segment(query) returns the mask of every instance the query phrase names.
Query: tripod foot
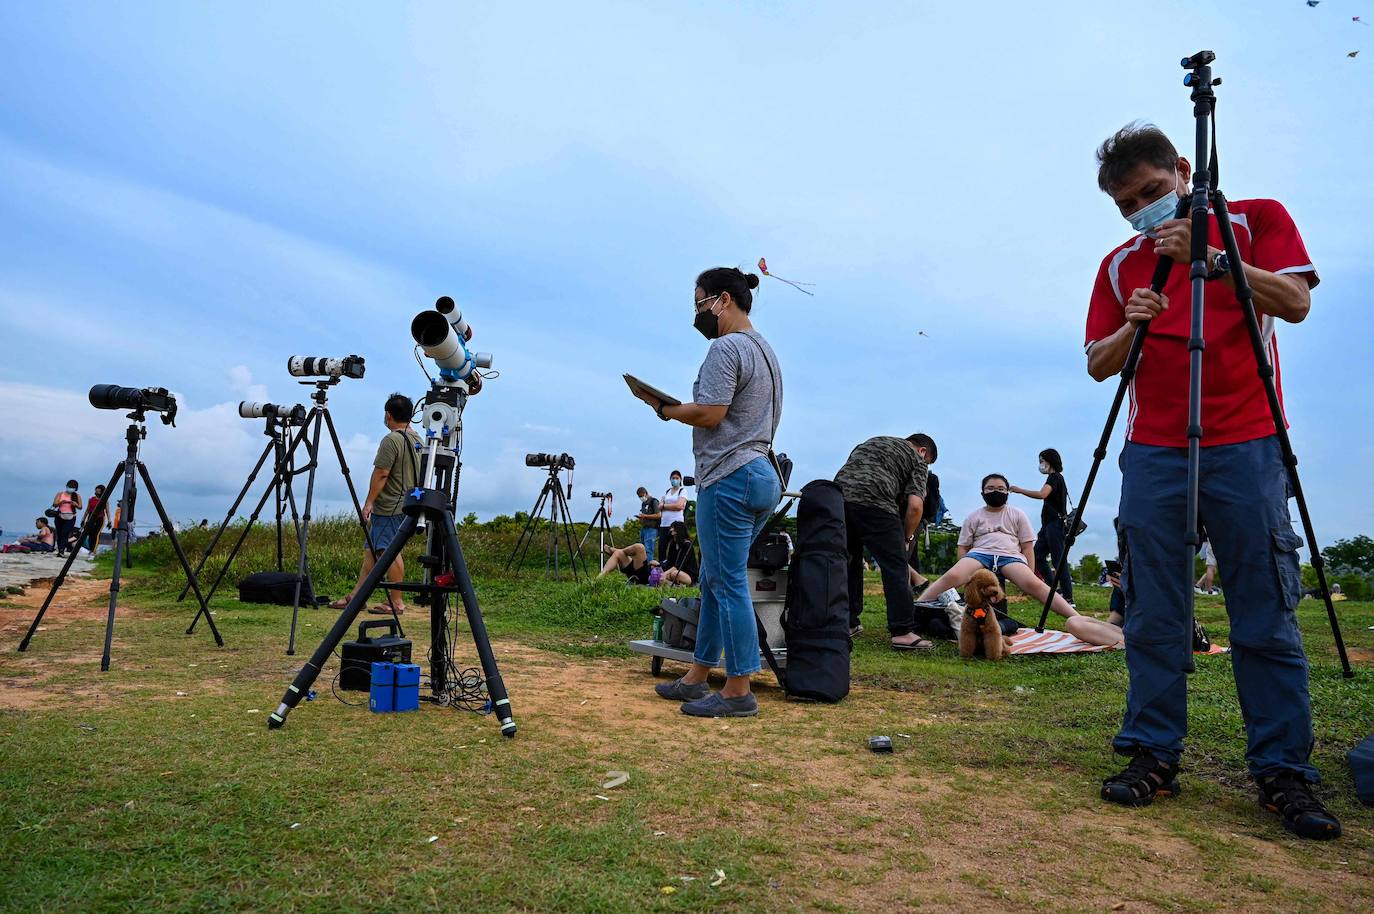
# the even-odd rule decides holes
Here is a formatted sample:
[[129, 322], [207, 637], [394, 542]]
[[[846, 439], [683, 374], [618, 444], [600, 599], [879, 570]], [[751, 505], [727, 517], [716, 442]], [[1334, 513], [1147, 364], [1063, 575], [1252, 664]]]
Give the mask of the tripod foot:
[[284, 703], [279, 706], [277, 710], [268, 716], [267, 725], [269, 730], [276, 730], [282, 728], [285, 723], [285, 719], [290, 710]]

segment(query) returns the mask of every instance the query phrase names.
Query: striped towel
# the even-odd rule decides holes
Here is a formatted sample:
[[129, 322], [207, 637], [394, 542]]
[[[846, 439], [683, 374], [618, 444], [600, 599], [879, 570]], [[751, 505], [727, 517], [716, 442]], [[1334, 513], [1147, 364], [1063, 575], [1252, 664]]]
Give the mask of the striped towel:
[[1106, 646], [1094, 645], [1080, 640], [1066, 632], [1048, 629], [1038, 634], [1034, 628], [1021, 628], [1011, 638], [1012, 644], [1009, 650], [1009, 654], [1072, 653], [1099, 652], [1114, 649]]
[[[1011, 637], [1012, 645], [1009, 650], [1009, 654], [1068, 653], [1083, 653], [1109, 651], [1117, 649], [1113, 647], [1094, 645], [1080, 640], [1066, 632], [1047, 629], [1042, 633], [1038, 633], [1032, 628], [1021, 628]], [[1228, 648], [1213, 644], [1207, 654], [1220, 654], [1229, 652]]]

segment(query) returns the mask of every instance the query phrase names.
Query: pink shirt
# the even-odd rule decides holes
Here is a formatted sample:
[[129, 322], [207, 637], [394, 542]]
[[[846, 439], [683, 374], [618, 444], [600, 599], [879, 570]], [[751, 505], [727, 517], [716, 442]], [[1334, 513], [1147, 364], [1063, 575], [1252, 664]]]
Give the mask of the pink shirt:
[[996, 512], [985, 507], [979, 507], [968, 515], [963, 522], [958, 539], [958, 545], [968, 547], [970, 551], [975, 551], [1000, 556], [1021, 556], [1020, 543], [1034, 542], [1036, 537], [1028, 517], [1021, 509], [1008, 505]]

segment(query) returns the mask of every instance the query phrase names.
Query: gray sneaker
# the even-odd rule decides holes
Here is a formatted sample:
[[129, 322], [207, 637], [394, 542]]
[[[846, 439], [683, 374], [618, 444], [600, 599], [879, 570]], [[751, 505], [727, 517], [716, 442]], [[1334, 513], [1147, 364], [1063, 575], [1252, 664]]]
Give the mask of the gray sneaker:
[[738, 698], [725, 698], [717, 692], [711, 692], [704, 697], [685, 703], [680, 707], [683, 713], [692, 716], [715, 718], [726, 717], [746, 717], [758, 715], [758, 706], [755, 696], [751, 693]]
[[660, 683], [655, 686], [656, 693], [662, 698], [681, 702], [686, 702], [701, 699], [708, 695], [710, 691], [708, 683], [688, 684], [680, 678], [670, 683]]

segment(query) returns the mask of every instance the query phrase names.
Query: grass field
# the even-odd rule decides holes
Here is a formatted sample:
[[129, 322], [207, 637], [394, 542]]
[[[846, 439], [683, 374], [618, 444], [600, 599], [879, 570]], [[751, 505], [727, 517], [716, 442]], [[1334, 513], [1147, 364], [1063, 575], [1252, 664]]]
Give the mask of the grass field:
[[[835, 707], [785, 703], [766, 673], [758, 678], [760, 717], [733, 721], [690, 720], [652, 694], [647, 660], [629, 654], [624, 641], [647, 635], [655, 595], [615, 580], [581, 585], [543, 580], [534, 563], [517, 576], [500, 568], [518, 530], [466, 527], [462, 534], [521, 732], [507, 742], [491, 718], [428, 706], [411, 715], [376, 715], [332, 697], [327, 668], [316, 700], [301, 704], [282, 731], [268, 732], [264, 719], [336, 614], [305, 609], [298, 656], [284, 656], [289, 609], [239, 604], [227, 585], [212, 604], [227, 644], [217, 649], [205, 630], [183, 634], [193, 611], [180, 604], [165, 542], [139, 547], [121, 601], [110, 673], [98, 673], [107, 581], [71, 582], [25, 655], [13, 651], [43, 594], [36, 588], [0, 608], [0, 911], [951, 911], [1368, 911], [1374, 908], [1374, 811], [1357, 804], [1343, 752], [1374, 729], [1374, 603], [1338, 605], [1360, 677], [1341, 679], [1324, 613], [1310, 600], [1299, 611], [1311, 656], [1322, 796], [1343, 819], [1347, 836], [1331, 845], [1298, 842], [1255, 805], [1244, 769], [1242, 729], [1227, 657], [1201, 657], [1191, 684], [1191, 731], [1183, 795], [1135, 812], [1102, 805], [1097, 782], [1119, 765], [1106, 748], [1119, 718], [1126, 681], [1122, 654], [963, 663], [949, 644], [930, 656], [897, 655], [886, 648], [879, 586], [869, 581], [865, 633], [855, 644], [853, 695]], [[356, 528], [335, 520], [314, 525], [312, 554], [320, 592], [341, 595], [357, 567]], [[270, 537], [256, 531], [229, 581], [272, 562]], [[1221, 600], [1200, 597], [1199, 614], [1218, 643], [1227, 642]], [[428, 639], [427, 614], [413, 610], [404, 619], [420, 659]], [[1107, 591], [1082, 586], [1079, 609], [1104, 614]], [[893, 735], [898, 751], [887, 757], [866, 751], [872, 734]], [[603, 790], [608, 770], [628, 771], [628, 784]], [[1033, 622], [1033, 607], [1021, 603], [1012, 613]], [[475, 665], [470, 641], [458, 653]]]

